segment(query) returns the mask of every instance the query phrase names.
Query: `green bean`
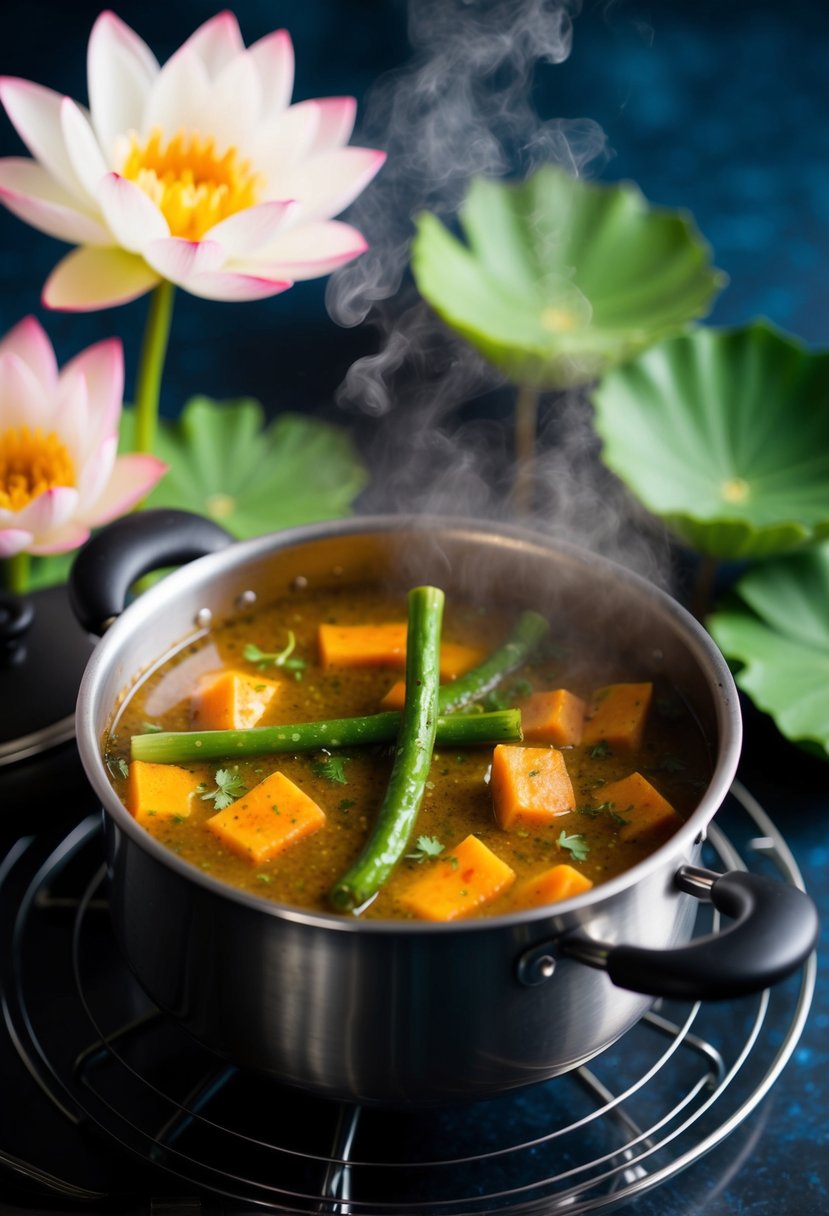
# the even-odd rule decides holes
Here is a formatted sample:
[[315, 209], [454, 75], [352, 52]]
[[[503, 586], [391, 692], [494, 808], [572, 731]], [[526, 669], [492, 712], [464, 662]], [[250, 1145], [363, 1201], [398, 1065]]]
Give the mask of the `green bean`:
[[527, 611], [522, 614], [506, 642], [477, 666], [459, 678], [440, 687], [438, 704], [440, 713], [446, 714], [481, 698], [493, 689], [502, 679], [524, 663], [549, 632], [549, 625], [546, 619], [537, 612]]
[[439, 678], [439, 659], [444, 592], [429, 586], [413, 588], [409, 593], [406, 657], [406, 694], [392, 769], [384, 798], [368, 840], [355, 862], [329, 889], [329, 901], [338, 911], [352, 911], [375, 895], [406, 850], [428, 779], [436, 734]]
[[[291, 753], [393, 742], [399, 732], [401, 713], [392, 711], [368, 716], [243, 729], [193, 732], [159, 732], [133, 736], [131, 740], [131, 759], [159, 763], [184, 763], [201, 760], [227, 759], [268, 754]], [[471, 715], [457, 714], [438, 717], [436, 741], [439, 746], [461, 747], [521, 741], [521, 712], [515, 708]]]

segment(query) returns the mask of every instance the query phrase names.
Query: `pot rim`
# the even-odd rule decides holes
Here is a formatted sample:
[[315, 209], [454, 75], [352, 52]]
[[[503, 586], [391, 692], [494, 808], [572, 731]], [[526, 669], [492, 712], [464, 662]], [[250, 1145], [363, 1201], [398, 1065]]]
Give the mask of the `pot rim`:
[[[733, 780], [739, 759], [742, 729], [737, 689], [726, 661], [703, 626], [670, 594], [615, 560], [524, 526], [454, 517], [400, 515], [369, 515], [298, 526], [230, 544], [227, 549], [195, 559], [166, 576], [125, 608], [95, 647], [80, 684], [75, 717], [76, 738], [82, 764], [110, 822], [159, 863], [216, 896], [236, 902], [255, 912], [316, 929], [387, 935], [420, 935], [494, 932], [561, 919], [608, 902], [664, 867], [667, 856], [692, 843], [701, 843]], [[217, 566], [225, 574], [269, 553], [342, 535], [399, 532], [426, 532], [437, 529], [444, 533], [486, 535], [526, 543], [573, 558], [582, 565], [596, 565], [653, 600], [686, 643], [698, 665], [706, 672], [715, 697], [718, 738], [714, 767], [704, 794], [687, 820], [666, 842], [630, 869], [580, 895], [548, 905], [498, 915], [442, 922], [369, 919], [294, 907], [246, 892], [208, 875], [163, 846], [134, 820], [115, 792], [107, 776], [90, 705], [96, 689], [123, 642], [127, 641], [145, 618], [155, 617], [156, 607], [192, 582], [195, 574]], [[132, 688], [137, 673], [131, 673], [123, 688]], [[191, 642], [200, 635], [196, 631], [186, 637]]]

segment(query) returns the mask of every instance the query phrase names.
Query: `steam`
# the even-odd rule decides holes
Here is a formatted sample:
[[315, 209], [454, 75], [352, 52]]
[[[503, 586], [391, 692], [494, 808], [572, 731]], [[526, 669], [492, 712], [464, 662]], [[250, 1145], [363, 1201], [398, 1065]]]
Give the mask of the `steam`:
[[[608, 155], [604, 131], [590, 118], [541, 118], [531, 103], [538, 77], [569, 57], [580, 0], [409, 0], [410, 63], [380, 79], [364, 105], [359, 142], [386, 149], [389, 157], [379, 177], [351, 208], [348, 218], [368, 237], [369, 252], [329, 278], [326, 301], [330, 315], [341, 326], [367, 325], [377, 332], [378, 351], [353, 363], [338, 391], [337, 404], [354, 415], [369, 439], [374, 482], [369, 507], [501, 519], [510, 511], [512, 388], [469, 346], [453, 335], [419, 296], [407, 272], [414, 215], [429, 210], [451, 223], [473, 176], [524, 178], [544, 163], [557, 163], [578, 176]], [[588, 403], [576, 393], [544, 404], [558, 431], [556, 449], [544, 452], [536, 469], [536, 513], [530, 523], [617, 556], [629, 512], [596, 464]], [[490, 421], [464, 421], [464, 403], [485, 400], [497, 416]], [[624, 556], [630, 566], [653, 564], [643, 552]]]

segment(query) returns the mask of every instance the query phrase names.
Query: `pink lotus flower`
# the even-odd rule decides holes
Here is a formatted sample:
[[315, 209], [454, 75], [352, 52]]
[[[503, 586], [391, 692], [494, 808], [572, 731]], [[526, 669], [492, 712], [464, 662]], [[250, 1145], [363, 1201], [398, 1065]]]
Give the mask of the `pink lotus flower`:
[[356, 108], [353, 98], [326, 98], [290, 105], [295, 57], [289, 35], [280, 29], [245, 49], [235, 16], [225, 11], [202, 25], [161, 68], [146, 44], [112, 12], [104, 12], [95, 21], [88, 47], [89, 111], [51, 90], [21, 79], [0, 79], [0, 100], [33, 158], [0, 159], [0, 201], [32, 226], [78, 247], [58, 264], [45, 284], [43, 300], [51, 308], [86, 310], [128, 302], [167, 279], [199, 297], [228, 300], [263, 298], [281, 292], [298, 280], [324, 275], [362, 253], [367, 243], [357, 229], [332, 219], [353, 201], [380, 168], [384, 153], [345, 145], [352, 134]]
[[59, 374], [53, 347], [37, 319], [28, 316], [0, 340], [0, 558], [24, 552], [39, 555], [63, 552], [77, 547], [87, 539], [91, 528], [121, 515], [138, 503], [160, 479], [167, 466], [150, 455], [116, 455], [124, 376], [122, 348], [117, 338], [95, 344], [71, 360]]

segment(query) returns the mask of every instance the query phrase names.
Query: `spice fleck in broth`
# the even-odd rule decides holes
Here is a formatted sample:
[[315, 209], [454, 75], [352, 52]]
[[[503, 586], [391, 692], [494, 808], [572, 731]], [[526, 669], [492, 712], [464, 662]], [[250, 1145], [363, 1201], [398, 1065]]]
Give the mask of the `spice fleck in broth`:
[[[331, 913], [330, 890], [364, 848], [389, 781], [395, 743], [318, 746], [310, 750], [248, 755], [158, 763], [134, 759], [161, 732], [324, 722], [377, 714], [399, 701], [405, 656], [406, 597], [353, 588], [322, 591], [305, 589], [216, 629], [154, 670], [128, 697], [105, 741], [105, 756], [115, 789], [151, 835], [182, 858], [226, 883], [279, 903]], [[591, 639], [573, 637], [564, 645], [552, 630], [522, 665], [508, 674], [479, 702], [456, 712], [469, 718], [506, 707], [518, 708], [525, 728], [522, 741], [465, 745], [437, 741], [417, 818], [404, 855], [374, 898], [357, 911], [364, 918], [447, 919], [497, 915], [578, 894], [630, 868], [660, 845], [694, 808], [711, 774], [706, 740], [678, 692], [628, 660], [625, 671], [592, 657]], [[517, 615], [446, 599], [441, 644], [442, 680], [449, 682], [499, 649], [515, 627]], [[361, 639], [351, 657], [328, 653], [323, 634]], [[282, 842], [272, 855], [259, 855], [265, 812]], [[239, 834], [246, 818], [253, 836]]]

